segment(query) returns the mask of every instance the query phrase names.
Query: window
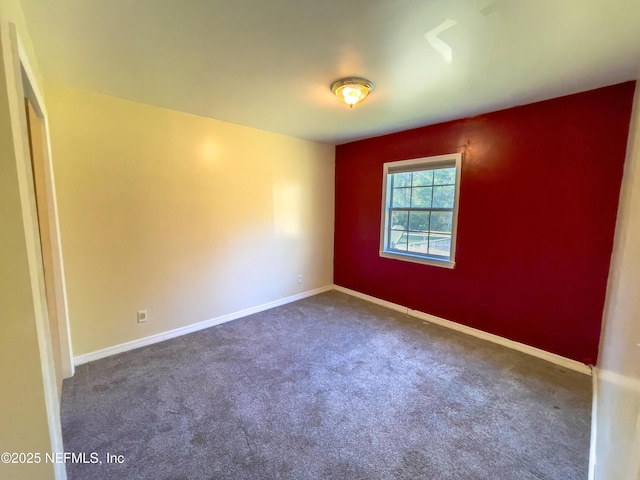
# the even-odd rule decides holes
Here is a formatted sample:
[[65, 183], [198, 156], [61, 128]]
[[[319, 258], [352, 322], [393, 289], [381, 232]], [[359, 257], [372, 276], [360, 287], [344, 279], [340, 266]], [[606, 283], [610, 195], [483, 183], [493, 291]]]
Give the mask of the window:
[[453, 268], [455, 263], [455, 249], [458, 203], [461, 163], [461, 153], [384, 163], [382, 219], [380, 256], [444, 267]]

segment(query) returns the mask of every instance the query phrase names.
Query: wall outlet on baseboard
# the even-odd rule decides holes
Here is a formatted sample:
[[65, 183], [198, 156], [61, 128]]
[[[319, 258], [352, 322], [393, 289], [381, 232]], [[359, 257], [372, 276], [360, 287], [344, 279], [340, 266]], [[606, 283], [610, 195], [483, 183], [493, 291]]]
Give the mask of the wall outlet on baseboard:
[[141, 310], [137, 312], [137, 322], [139, 323], [143, 323], [147, 321], [147, 310]]
[[300, 284], [302, 283], [303, 276], [300, 273], [297, 277], [297, 283]]

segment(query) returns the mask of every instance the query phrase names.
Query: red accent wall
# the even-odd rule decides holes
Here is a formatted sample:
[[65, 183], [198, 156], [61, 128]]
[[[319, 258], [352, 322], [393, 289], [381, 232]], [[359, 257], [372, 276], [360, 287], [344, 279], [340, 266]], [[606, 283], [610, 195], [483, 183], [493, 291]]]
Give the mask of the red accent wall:
[[[336, 180], [334, 280], [335, 284], [590, 364], [596, 363], [605, 295], [635, 83], [627, 83], [483, 115], [341, 145], [336, 148]], [[463, 151], [456, 261], [454, 270], [379, 257], [383, 162]]]

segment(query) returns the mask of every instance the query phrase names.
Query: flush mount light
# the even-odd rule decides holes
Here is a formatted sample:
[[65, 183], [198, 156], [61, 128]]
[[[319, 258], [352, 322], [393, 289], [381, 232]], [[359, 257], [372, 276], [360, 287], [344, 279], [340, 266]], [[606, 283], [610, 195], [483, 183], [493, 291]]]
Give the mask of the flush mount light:
[[374, 89], [372, 82], [362, 78], [346, 78], [337, 81], [332, 84], [331, 89], [338, 98], [341, 101], [352, 108], [355, 105], [362, 102]]

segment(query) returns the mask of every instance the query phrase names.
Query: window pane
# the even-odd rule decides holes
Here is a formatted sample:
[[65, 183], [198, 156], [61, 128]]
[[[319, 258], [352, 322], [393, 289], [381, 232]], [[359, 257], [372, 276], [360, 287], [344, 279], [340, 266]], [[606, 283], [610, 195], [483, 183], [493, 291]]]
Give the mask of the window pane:
[[408, 230], [408, 211], [393, 211], [391, 219], [391, 226], [390, 224], [391, 229], [396, 229]]
[[450, 255], [451, 243], [451, 235], [434, 234], [432, 233], [429, 237], [429, 254], [447, 257], [451, 256]]
[[411, 211], [409, 215], [409, 230], [414, 231], [420, 231], [429, 232], [430, 212], [423, 212]]
[[446, 168], [444, 169], [440, 169], [434, 170], [434, 184], [436, 185], [455, 184], [456, 174], [456, 168]]
[[453, 212], [432, 212], [431, 216], [431, 220], [430, 227], [432, 232], [445, 233], [451, 233], [452, 229]]
[[429, 239], [429, 235], [426, 233], [422, 233], [410, 232], [408, 235], [409, 238], [408, 243], [408, 251], [415, 253], [428, 254]]
[[433, 198], [433, 208], [453, 208], [454, 200], [454, 186], [441, 186], [439, 187], [434, 187]]
[[407, 172], [409, 173], [404, 173], [392, 174], [393, 180], [393, 188], [403, 187], [407, 187], [411, 186], [412, 172]]
[[395, 229], [390, 230], [389, 243], [389, 249], [401, 250], [406, 251], [407, 249], [408, 232], [403, 230]]
[[417, 207], [430, 208], [432, 203], [432, 187], [416, 187], [412, 189], [411, 207]]
[[431, 186], [433, 183], [433, 170], [428, 170], [424, 171], [413, 172], [413, 176], [412, 183], [413, 186]]
[[410, 207], [410, 196], [411, 188], [394, 188], [392, 191], [392, 207], [395, 208]]

